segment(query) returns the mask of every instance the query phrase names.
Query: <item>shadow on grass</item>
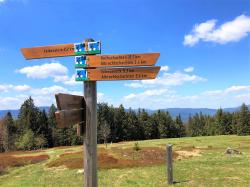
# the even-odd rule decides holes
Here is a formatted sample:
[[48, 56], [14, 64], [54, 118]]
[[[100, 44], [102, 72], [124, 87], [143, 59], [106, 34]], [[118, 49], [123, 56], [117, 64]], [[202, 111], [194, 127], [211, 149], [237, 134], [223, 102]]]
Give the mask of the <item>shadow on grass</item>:
[[179, 181], [173, 181], [173, 185], [174, 184], [186, 183], [190, 181], [191, 180], [181, 180]]

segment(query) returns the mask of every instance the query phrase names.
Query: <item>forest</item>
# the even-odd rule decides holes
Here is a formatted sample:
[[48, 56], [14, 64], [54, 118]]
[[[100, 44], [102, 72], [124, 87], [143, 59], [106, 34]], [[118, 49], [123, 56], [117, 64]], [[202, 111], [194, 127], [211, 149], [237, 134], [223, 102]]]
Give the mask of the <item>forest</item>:
[[[233, 134], [242, 135], [250, 135], [250, 112], [247, 106], [243, 103], [238, 112], [231, 113], [218, 109], [214, 116], [205, 115], [201, 113], [190, 116], [187, 122], [183, 122], [180, 115], [174, 118], [167, 112], [159, 110], [152, 114], [147, 113], [145, 109], [139, 109], [137, 112], [131, 109], [125, 109], [122, 104], [117, 108], [111, 106], [106, 103], [99, 103], [97, 108], [98, 124], [97, 139], [98, 143], [107, 143], [124, 141], [141, 140], [167, 138], [178, 138], [188, 136], [202, 136], [225, 135]], [[76, 129], [76, 125], [61, 129], [57, 127], [55, 116], [56, 107], [52, 104], [48, 112], [39, 109], [34, 103], [33, 99], [30, 96], [21, 106], [17, 119], [14, 119], [9, 111], [0, 121], [0, 152], [5, 152], [15, 150], [33, 150], [60, 146], [79, 145], [83, 144], [83, 136], [77, 136]]]

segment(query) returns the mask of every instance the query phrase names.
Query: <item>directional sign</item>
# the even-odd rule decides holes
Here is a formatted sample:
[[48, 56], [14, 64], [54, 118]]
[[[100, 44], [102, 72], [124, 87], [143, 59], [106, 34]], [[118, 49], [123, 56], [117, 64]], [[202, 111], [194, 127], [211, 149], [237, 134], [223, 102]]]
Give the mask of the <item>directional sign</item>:
[[84, 108], [85, 106], [85, 100], [83, 96], [81, 96], [73, 95], [60, 93], [55, 95], [56, 99], [57, 106], [58, 110], [66, 110], [77, 109]]
[[56, 57], [71, 56], [75, 56], [89, 54], [100, 54], [101, 52], [101, 42], [99, 41], [95, 41], [97, 42], [88, 42], [72, 44], [63, 44], [50, 46], [46, 46], [27, 48], [22, 48], [21, 50], [26, 60], [27, 59], [32, 59], [45, 58]]
[[137, 80], [150, 79], [154, 79], [158, 73], [160, 69], [160, 67], [140, 67], [132, 68], [128, 67], [126, 68], [101, 68], [91, 69], [77, 70], [76, 81], [88, 81], [107, 80], [105, 81], [112, 80]]
[[98, 67], [117, 66], [117, 67], [128, 66], [151, 66], [155, 64], [160, 55], [160, 53], [145, 53], [143, 54], [120, 54], [112, 55], [84, 56], [76, 56], [75, 59], [75, 68]]
[[72, 95], [59, 93], [60, 94], [56, 94], [56, 99], [58, 110], [60, 110], [55, 113], [57, 123], [60, 128], [63, 128], [71, 126], [69, 125], [79, 124], [83, 124], [83, 123], [85, 120], [85, 115], [86, 105], [85, 100], [83, 96]]
[[72, 110], [63, 110], [55, 112], [56, 121], [58, 125], [59, 128], [65, 128], [75, 124], [84, 123], [85, 119], [83, 117], [83, 113], [85, 109], [74, 109]]

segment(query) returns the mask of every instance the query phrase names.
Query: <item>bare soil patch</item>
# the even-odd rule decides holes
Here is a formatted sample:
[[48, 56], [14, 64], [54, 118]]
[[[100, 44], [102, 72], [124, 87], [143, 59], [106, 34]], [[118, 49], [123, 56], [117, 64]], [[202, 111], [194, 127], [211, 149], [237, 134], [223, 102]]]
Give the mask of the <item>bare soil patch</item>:
[[[120, 148], [112, 148], [111, 150], [107, 150], [103, 148], [98, 149], [98, 165], [99, 169], [120, 168], [136, 167], [143, 166], [147, 166], [164, 164], [166, 161], [166, 150], [156, 147], [147, 147], [140, 150], [136, 151], [131, 148], [122, 149]], [[59, 158], [47, 164], [48, 167], [58, 167], [63, 165], [71, 169], [78, 169], [83, 168], [83, 152], [82, 151], [78, 152], [67, 153], [61, 154]], [[174, 160], [179, 156], [177, 152], [174, 152], [173, 154]]]
[[[49, 157], [47, 154], [36, 155], [34, 156], [24, 156], [16, 155], [16, 152], [11, 152], [9, 153], [1, 153], [0, 156], [0, 174], [3, 174], [6, 170], [7, 168], [12, 167], [18, 167], [30, 164], [33, 164], [41, 162], [50, 158]], [[19, 153], [20, 154], [23, 152]]]

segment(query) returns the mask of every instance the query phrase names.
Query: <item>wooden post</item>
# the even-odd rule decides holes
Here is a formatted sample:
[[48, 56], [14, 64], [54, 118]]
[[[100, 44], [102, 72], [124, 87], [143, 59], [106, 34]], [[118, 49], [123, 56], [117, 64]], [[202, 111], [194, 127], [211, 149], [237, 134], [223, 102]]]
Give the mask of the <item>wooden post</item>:
[[172, 160], [173, 162], [172, 155], [172, 145], [170, 144], [168, 145], [167, 146], [167, 172], [168, 184], [170, 185], [174, 183], [173, 180], [173, 167]]
[[[84, 93], [86, 104], [86, 122], [84, 134], [84, 187], [97, 187], [98, 185], [97, 172], [97, 94], [96, 81], [85, 81], [84, 84]], [[84, 40], [86, 41], [84, 42], [88, 41], [90, 40]]]
[[97, 181], [97, 100], [96, 85], [96, 81], [85, 81], [84, 84], [84, 94], [86, 102], [86, 122], [84, 138], [84, 187], [96, 187], [98, 186]]

